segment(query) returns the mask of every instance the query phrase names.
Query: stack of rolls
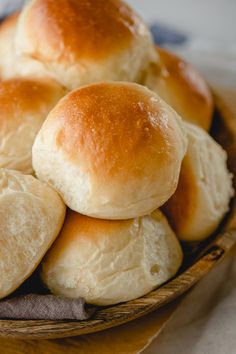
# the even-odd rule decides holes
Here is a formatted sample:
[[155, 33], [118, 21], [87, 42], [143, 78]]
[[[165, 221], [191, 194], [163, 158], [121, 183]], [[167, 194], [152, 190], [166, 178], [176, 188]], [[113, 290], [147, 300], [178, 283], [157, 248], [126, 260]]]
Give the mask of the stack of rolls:
[[[161, 99], [154, 93], [142, 86], [130, 83], [117, 82], [92, 84], [74, 91], [66, 96], [50, 113], [37, 136], [33, 148], [33, 166], [39, 179], [49, 183], [58, 191], [67, 205], [76, 212], [90, 217], [82, 216], [78, 214], [69, 214], [58, 241], [46, 257], [42, 275], [44, 281], [53, 293], [74, 297], [81, 295], [90, 303], [101, 305], [112, 304], [132, 299], [145, 294], [174, 275], [182, 263], [182, 252], [176, 237], [161, 212], [153, 212], [168, 200], [177, 187], [181, 163], [186, 151], [187, 141], [180, 117]], [[132, 219], [127, 221], [112, 221], [121, 219]], [[92, 217], [107, 219], [101, 221]]]
[[140, 17], [121, 0], [32, 0], [18, 13], [5, 20], [0, 27], [0, 146], [0, 213], [1, 223], [0, 298], [7, 296], [27, 279], [44, 257], [41, 269], [42, 280], [53, 294], [74, 298], [83, 297], [87, 303], [98, 305], [110, 305], [140, 297], [167, 281], [176, 274], [183, 261], [183, 253], [178, 238], [185, 241], [199, 241], [209, 236], [218, 226], [227, 211], [233, 192], [231, 174], [227, 171], [226, 154], [207, 132], [211, 126], [213, 103], [211, 92], [202, 77], [188, 64], [174, 55], [155, 46], [148, 28]]

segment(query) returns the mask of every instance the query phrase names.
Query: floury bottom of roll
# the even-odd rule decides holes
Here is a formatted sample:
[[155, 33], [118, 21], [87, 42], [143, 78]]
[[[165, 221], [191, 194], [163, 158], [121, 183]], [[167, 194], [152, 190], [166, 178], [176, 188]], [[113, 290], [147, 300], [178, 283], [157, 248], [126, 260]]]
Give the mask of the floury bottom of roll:
[[149, 215], [129, 220], [121, 221], [111, 221], [91, 218], [69, 211], [63, 228], [57, 240], [47, 255], [42, 268], [42, 278], [47, 287], [55, 294], [73, 298], [84, 297], [87, 303], [98, 305], [110, 305], [134, 299], [144, 295], [174, 276], [182, 263], [183, 255], [179, 242], [162, 213], [158, 210]]

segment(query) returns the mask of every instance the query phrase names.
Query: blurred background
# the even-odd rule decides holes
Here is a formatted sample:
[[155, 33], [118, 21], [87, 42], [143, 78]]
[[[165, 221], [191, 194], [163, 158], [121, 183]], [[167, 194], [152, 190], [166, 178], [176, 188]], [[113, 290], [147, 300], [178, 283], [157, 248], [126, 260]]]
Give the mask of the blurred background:
[[150, 23], [151, 23], [157, 20], [168, 25], [185, 32], [190, 35], [202, 37], [209, 40], [224, 42], [232, 42], [236, 45], [236, 0], [126, 0], [131, 5]]
[[148, 23], [151, 27], [155, 38], [157, 42], [162, 45], [168, 47], [181, 55], [194, 64], [206, 77], [213, 85], [218, 85], [236, 88], [236, 0], [127, 0], [128, 3], [136, 9], [141, 16], [145, 18]]

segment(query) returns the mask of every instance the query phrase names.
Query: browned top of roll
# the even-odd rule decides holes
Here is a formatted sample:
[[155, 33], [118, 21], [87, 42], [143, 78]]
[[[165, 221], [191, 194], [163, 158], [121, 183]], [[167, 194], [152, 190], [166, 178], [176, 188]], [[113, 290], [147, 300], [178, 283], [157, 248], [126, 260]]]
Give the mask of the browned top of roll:
[[34, 140], [44, 120], [49, 112], [66, 92], [64, 88], [59, 85], [54, 81], [49, 79], [23, 78], [17, 78], [0, 82], [0, 168], [6, 168], [20, 171], [26, 174], [33, 173], [32, 164], [31, 151]]
[[126, 219], [147, 213], [155, 209], [166, 201], [176, 189], [181, 163], [186, 150], [187, 141], [181, 118], [157, 95], [143, 86], [137, 84], [125, 82], [107, 82], [88, 85], [74, 91], [63, 98], [49, 114], [36, 138], [33, 148], [33, 165], [39, 179], [50, 182], [60, 192], [67, 204], [71, 209], [86, 215], [107, 219]]
[[[162, 106], [158, 104], [158, 99], [152, 98], [151, 92], [140, 86], [134, 84], [104, 83], [85, 87], [71, 93], [49, 114], [49, 120], [55, 120], [55, 125], [60, 126], [56, 138], [57, 148], [64, 150], [69, 158], [76, 161], [83, 161], [86, 165], [90, 163], [89, 168], [93, 169], [105, 176], [112, 176], [118, 174], [124, 177], [127, 172], [129, 176], [139, 178], [149, 171], [150, 174], [154, 166], [166, 166], [175, 158], [176, 152], [174, 147], [176, 143], [176, 137], [166, 113]], [[142, 169], [145, 164], [146, 170]]]
[[188, 63], [174, 54], [164, 49], [157, 47], [157, 52], [158, 52], [161, 64], [161, 73], [156, 74], [159, 76], [156, 90], [160, 96], [176, 110], [182, 117], [184, 119], [198, 125], [204, 129], [209, 130], [212, 121], [213, 103], [212, 95], [208, 86], [205, 81], [197, 71]]
[[75, 242], [80, 239], [94, 241], [102, 235], [109, 233], [109, 239], [116, 238], [118, 233], [123, 233], [121, 232], [130, 227], [133, 223], [133, 219], [125, 220], [108, 220], [93, 218], [83, 215], [68, 209], [66, 223], [65, 223], [61, 234], [56, 244], [61, 247], [61, 254], [69, 243]]
[[87, 59], [88, 58], [99, 59], [104, 57], [111, 52], [121, 49], [129, 44], [133, 37], [140, 33], [139, 19], [130, 8], [126, 4], [119, 0], [38, 0], [34, 0], [24, 12], [24, 28], [27, 38], [31, 43], [31, 49], [34, 50], [34, 57], [50, 59], [63, 60]]
[[[52, 106], [52, 102], [56, 103], [65, 91], [63, 88], [54, 81], [49, 79], [37, 79], [29, 78], [25, 79], [19, 78], [2, 81], [0, 84], [0, 128], [7, 122], [11, 120], [17, 125], [27, 113], [33, 113], [33, 116], [38, 117], [38, 115], [46, 110], [48, 106]], [[41, 120], [43, 120], [42, 116]]]

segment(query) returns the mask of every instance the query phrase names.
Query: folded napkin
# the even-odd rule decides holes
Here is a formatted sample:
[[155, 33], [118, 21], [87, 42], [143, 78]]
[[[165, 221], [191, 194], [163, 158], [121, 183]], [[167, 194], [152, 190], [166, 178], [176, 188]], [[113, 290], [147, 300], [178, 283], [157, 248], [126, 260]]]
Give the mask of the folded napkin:
[[50, 295], [45, 295], [29, 294], [10, 298], [12, 299], [4, 300], [0, 301], [0, 318], [3, 319], [7, 318], [10, 319], [36, 319], [59, 320], [86, 320], [94, 313], [95, 309], [93, 308], [86, 309], [84, 299], [80, 298], [76, 299], [76, 300], [64, 298], [65, 297]]
[[94, 314], [96, 307], [88, 306], [85, 304], [85, 300], [81, 297], [77, 299], [71, 299], [61, 296], [57, 296], [50, 294], [48, 290], [43, 285], [40, 278], [40, 265], [37, 270], [32, 274], [30, 278], [25, 281], [15, 292], [5, 299], [0, 300], [0, 319], [11, 319], [40, 320], [38, 319], [47, 320], [85, 320], [89, 318]]

